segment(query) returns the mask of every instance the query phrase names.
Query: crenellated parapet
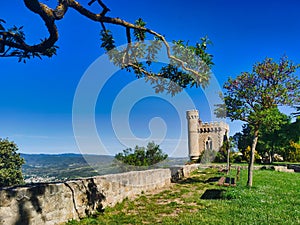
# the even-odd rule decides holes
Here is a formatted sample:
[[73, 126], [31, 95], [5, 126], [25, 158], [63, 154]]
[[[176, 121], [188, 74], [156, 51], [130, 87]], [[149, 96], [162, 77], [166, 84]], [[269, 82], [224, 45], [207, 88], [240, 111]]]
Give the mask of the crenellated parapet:
[[221, 130], [225, 130], [229, 131], [229, 125], [223, 122], [213, 122], [209, 123], [205, 122], [204, 123], [200, 122], [199, 125], [198, 129], [198, 133], [215, 133], [223, 131]]
[[198, 120], [199, 119], [199, 115], [198, 110], [191, 110], [186, 112], [186, 116], [187, 120]]

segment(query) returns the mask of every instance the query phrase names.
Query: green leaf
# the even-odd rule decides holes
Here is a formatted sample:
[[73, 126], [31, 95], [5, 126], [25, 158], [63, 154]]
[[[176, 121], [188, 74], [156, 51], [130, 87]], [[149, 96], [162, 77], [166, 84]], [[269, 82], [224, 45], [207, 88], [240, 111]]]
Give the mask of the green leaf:
[[[138, 29], [134, 29], [134, 33], [133, 31], [136, 41], [144, 41], [146, 37], [146, 32], [144, 30]], [[135, 21], [135, 25], [141, 27], [145, 27], [146, 23], [140, 18], [139, 19]]]

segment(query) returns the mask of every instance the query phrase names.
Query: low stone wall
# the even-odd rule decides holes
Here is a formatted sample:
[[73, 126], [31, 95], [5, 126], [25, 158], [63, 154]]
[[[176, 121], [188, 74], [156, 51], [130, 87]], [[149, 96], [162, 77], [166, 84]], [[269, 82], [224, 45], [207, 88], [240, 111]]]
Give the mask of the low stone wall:
[[113, 206], [117, 203], [122, 201], [126, 198], [133, 198], [144, 192], [162, 188], [170, 185], [172, 177], [181, 177], [188, 176], [191, 171], [197, 169], [198, 165], [189, 165], [168, 169], [160, 169], [141, 171], [136, 171], [118, 174], [114, 174], [81, 179], [60, 183], [55, 183], [37, 184], [24, 187], [17, 187], [0, 189], [0, 224], [7, 225], [30, 224], [43, 225], [41, 224], [49, 225], [60, 224], [72, 219], [79, 219], [102, 210], [107, 206]]
[[180, 180], [185, 177], [187, 177], [191, 174], [190, 173], [194, 171], [200, 167], [200, 164], [190, 164], [192, 165], [179, 166], [181, 165], [171, 167], [170, 169], [171, 171], [171, 180], [172, 182], [176, 182]]
[[[280, 165], [276, 166], [272, 165], [260, 165], [258, 166], [253, 166], [253, 170], [274, 170], [280, 172], [300, 172], [300, 166], [298, 165]], [[217, 168], [220, 170], [225, 169], [223, 170], [227, 169], [227, 166], [225, 165], [216, 165], [208, 164], [206, 165], [199, 165], [199, 168], [203, 169], [208, 168]], [[244, 170], [248, 170], [248, 166], [244, 165], [244, 166], [233, 165], [232, 167], [231, 165], [231, 169], [235, 169], [239, 168]]]

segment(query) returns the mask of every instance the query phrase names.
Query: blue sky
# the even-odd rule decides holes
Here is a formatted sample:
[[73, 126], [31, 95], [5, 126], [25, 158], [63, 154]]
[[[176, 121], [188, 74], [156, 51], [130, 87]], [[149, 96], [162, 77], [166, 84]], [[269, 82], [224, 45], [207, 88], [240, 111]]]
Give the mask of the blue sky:
[[[278, 59], [285, 54], [293, 61], [300, 63], [300, 22], [299, 15], [300, 3], [296, 0], [251, 1], [229, 0], [216, 0], [204, 1], [200, 0], [172, 1], [134, 1], [117, 0], [105, 2], [112, 11], [108, 14], [113, 17], [119, 17], [132, 22], [141, 17], [146, 21], [148, 27], [165, 35], [168, 41], [183, 39], [195, 44], [200, 38], [206, 35], [214, 42], [208, 51], [214, 55], [214, 65], [212, 72], [221, 86], [229, 76], [234, 77], [243, 71], [250, 71], [254, 63], [263, 60], [266, 56]], [[21, 152], [28, 153], [60, 153], [71, 152], [98, 153], [93, 150], [97, 144], [87, 139], [88, 146], [83, 150], [76, 145], [72, 124], [72, 108], [74, 96], [80, 80], [93, 62], [103, 54], [99, 39], [100, 25], [86, 19], [70, 8], [64, 19], [57, 22], [60, 34], [58, 55], [50, 59], [33, 59], [24, 64], [13, 58], [0, 58], [1, 77], [0, 100], [0, 137], [7, 137], [17, 143]], [[149, 122], [156, 117], [161, 117], [164, 121], [154, 119], [152, 126], [167, 126], [165, 141], [162, 144], [163, 150], [170, 153], [178, 141], [182, 139], [179, 156], [187, 156], [186, 136], [179, 132], [184, 129], [185, 124], [180, 124], [180, 115], [169, 102], [153, 95], [141, 100], [130, 110], [129, 121], [132, 131], [137, 138], [145, 138], [150, 135]], [[98, 134], [107, 148], [106, 154], [114, 154], [126, 148], [120, 144], [111, 124], [111, 115], [113, 103], [120, 91], [135, 81], [134, 75], [122, 72], [118, 72], [105, 84], [98, 97], [94, 115]], [[0, 18], [6, 20], [8, 25], [24, 26], [28, 42], [33, 43], [45, 37], [47, 33], [42, 21], [23, 6], [23, 0], [12, 0], [1, 3], [0, 12]], [[205, 96], [202, 90], [191, 89], [185, 91], [194, 102], [200, 113], [203, 120], [211, 120]], [[115, 32], [119, 45], [125, 44], [124, 29], [113, 26], [108, 27]], [[231, 124], [231, 134], [240, 129], [239, 124]], [[124, 134], [123, 138], [130, 140], [132, 145], [138, 140]], [[122, 118], [122, 109], [116, 116]], [[81, 1], [85, 6], [89, 1]], [[100, 10], [94, 5], [93, 10]], [[86, 138], [90, 133], [86, 132]]]

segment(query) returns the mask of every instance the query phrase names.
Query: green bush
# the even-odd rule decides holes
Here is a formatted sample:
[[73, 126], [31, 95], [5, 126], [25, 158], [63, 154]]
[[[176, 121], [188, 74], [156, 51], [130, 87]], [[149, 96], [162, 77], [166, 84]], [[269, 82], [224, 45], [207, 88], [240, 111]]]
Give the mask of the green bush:
[[239, 153], [233, 152], [235, 153], [232, 153], [230, 157], [231, 157], [231, 161], [234, 163], [240, 163], [244, 160], [243, 159], [242, 155], [237, 154]]
[[1, 139], [0, 137], [0, 187], [10, 186], [15, 185], [22, 184], [24, 183], [24, 179], [22, 173], [21, 167], [25, 162], [23, 158], [22, 157], [21, 158], [19, 153], [17, 153], [18, 149], [17, 145], [13, 142], [12, 142], [7, 139]]
[[133, 166], [150, 166], [158, 163], [164, 160], [168, 157], [168, 155], [163, 153], [159, 146], [160, 145], [157, 145], [153, 142], [149, 142], [146, 148], [137, 146], [136, 145], [135, 149], [129, 148], [125, 149], [122, 153], [119, 153], [115, 155], [115, 159], [125, 164]]
[[204, 163], [204, 164], [213, 162], [216, 159], [218, 152], [214, 150], [206, 150], [202, 152], [198, 161], [200, 163]]

